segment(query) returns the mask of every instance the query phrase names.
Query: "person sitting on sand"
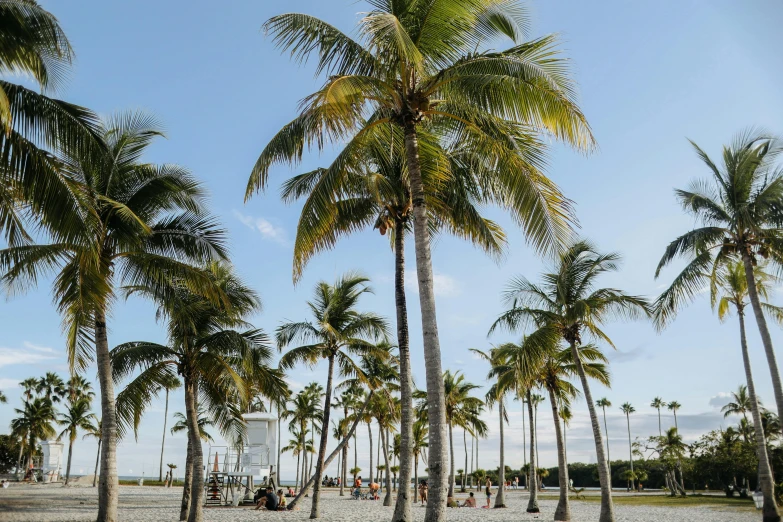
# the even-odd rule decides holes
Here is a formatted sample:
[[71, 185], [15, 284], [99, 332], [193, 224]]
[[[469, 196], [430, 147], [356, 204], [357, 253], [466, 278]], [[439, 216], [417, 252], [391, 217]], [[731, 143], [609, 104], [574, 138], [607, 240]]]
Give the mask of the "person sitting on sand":
[[473, 492], [470, 492], [468, 497], [465, 501], [460, 507], [470, 507], [475, 508], [476, 506], [476, 500]]
[[426, 481], [421, 481], [419, 488], [419, 494], [421, 501], [422, 506], [423, 504], [427, 503], [428, 489], [428, 485]]
[[380, 488], [380, 484], [376, 483], [371, 483], [369, 487], [370, 487], [370, 492], [374, 501], [379, 499], [378, 491], [379, 493]]
[[459, 505], [452, 496], [448, 496], [447, 499], [447, 507], [452, 508], [457, 508], [460, 506]]
[[260, 510], [262, 507], [269, 511], [277, 511], [278, 503], [278, 497], [274, 492], [271, 486], [266, 486], [266, 494], [257, 501], [257, 505], [256, 510]]
[[278, 511], [285, 511], [286, 509], [286, 500], [282, 489], [278, 489], [277, 493], [278, 501], [278, 508], [277, 506]]
[[286, 495], [288, 497], [294, 497], [295, 495], [293, 488], [290, 485], [288, 488], [288, 491]]

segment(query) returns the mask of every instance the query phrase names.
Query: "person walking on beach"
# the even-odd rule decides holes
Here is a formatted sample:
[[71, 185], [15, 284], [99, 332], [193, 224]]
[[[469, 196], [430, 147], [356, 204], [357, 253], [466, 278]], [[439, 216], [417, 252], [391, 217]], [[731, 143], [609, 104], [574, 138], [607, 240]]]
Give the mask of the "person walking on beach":
[[427, 498], [428, 486], [426, 481], [421, 481], [419, 488], [419, 494], [422, 507], [427, 502]]
[[491, 506], [491, 488], [492, 484], [490, 479], [488, 477], [486, 480], [485, 490], [486, 492], [486, 508], [490, 508]]

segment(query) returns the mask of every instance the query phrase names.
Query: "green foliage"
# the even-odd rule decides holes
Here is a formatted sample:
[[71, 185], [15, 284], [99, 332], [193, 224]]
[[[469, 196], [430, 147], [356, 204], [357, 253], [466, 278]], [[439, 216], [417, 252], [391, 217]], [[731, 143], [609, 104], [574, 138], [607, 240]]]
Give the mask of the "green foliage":
[[10, 435], [2, 434], [0, 437], [0, 474], [6, 474], [11, 472], [17, 465], [17, 461], [19, 454], [21, 443], [19, 439]]

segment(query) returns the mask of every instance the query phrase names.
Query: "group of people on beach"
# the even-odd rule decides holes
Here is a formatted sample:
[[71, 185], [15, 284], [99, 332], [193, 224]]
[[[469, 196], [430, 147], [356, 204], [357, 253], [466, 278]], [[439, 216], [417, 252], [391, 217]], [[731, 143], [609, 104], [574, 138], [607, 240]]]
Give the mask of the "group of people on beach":
[[380, 484], [373, 482], [370, 483], [368, 493], [364, 494], [362, 491], [362, 477], [358, 475], [356, 479], [355, 479], [351, 494], [354, 499], [369, 500], [379, 500]]
[[340, 477], [331, 477], [325, 476], [322, 481], [322, 486], [327, 487], [338, 487], [341, 485], [341, 481]]
[[[254, 494], [254, 501], [256, 504], [256, 510], [264, 509], [268, 511], [286, 511], [286, 495], [284, 495], [283, 489], [278, 489], [276, 495], [272, 486], [266, 486], [266, 488], [261, 488]], [[292, 492], [289, 488], [289, 492], [292, 493]]]

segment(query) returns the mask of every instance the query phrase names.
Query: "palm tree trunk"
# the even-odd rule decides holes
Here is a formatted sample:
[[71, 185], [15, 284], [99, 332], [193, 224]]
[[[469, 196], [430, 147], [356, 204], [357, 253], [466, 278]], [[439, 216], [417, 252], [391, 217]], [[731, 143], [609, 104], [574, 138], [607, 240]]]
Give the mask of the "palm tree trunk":
[[676, 428], [679, 434], [677, 422], [676, 409], [674, 409], [673, 411], [675, 426], [675, 430]]
[[[312, 454], [308, 457], [309, 463], [307, 471], [307, 476], [308, 480], [313, 475], [313, 471], [314, 459]], [[314, 420], [311, 420], [311, 430], [313, 442], [314, 444], [316, 434], [314, 426]], [[328, 431], [328, 426], [322, 424], [322, 431]]]
[[102, 428], [101, 432], [103, 451], [101, 455], [101, 470], [99, 482], [98, 522], [116, 522], [118, 518], [118, 490], [119, 486], [116, 462], [117, 424], [115, 398], [111, 364], [108, 343], [105, 312], [102, 308], [95, 315], [94, 327], [97, 365], [101, 396]]
[[495, 501], [494, 508], [502, 508], [506, 507], [504, 498], [505, 480], [504, 427], [505, 414], [504, 409], [503, 398], [501, 397], [498, 403], [499, 417], [499, 443], [500, 447], [499, 458], [498, 488]]
[[372, 431], [372, 427], [370, 422], [367, 423], [368, 427], [369, 447], [369, 459], [370, 457], [369, 466], [369, 481], [370, 483], [374, 482], [373, 471], [373, 444]]
[[94, 473], [93, 483], [92, 487], [96, 487], [97, 482], [99, 465], [101, 450], [101, 443], [102, 441], [99, 437], [98, 442], [98, 447], [96, 455], [96, 461]]
[[71, 435], [69, 445], [69, 452], [67, 461], [66, 474], [66, 479], [64, 485], [66, 487], [69, 483], [70, 473], [72, 460], [73, 448], [75, 437], [75, 431], [74, 429]]
[[468, 465], [468, 457], [466, 437], [467, 430], [463, 430], [463, 440], [465, 455], [465, 466], [464, 471], [462, 475], [461, 486], [461, 492], [466, 492], [466, 479], [469, 474]]
[[440, 522], [445, 518], [445, 466], [448, 460], [447, 448], [445, 444], [446, 432], [446, 424], [443, 376], [437, 322], [433, 280], [433, 273], [430, 246], [430, 231], [419, 157], [418, 139], [414, 120], [407, 120], [404, 127], [406, 156], [412, 196], [415, 246], [426, 375], [426, 388], [428, 400], [429, 442], [430, 453], [428, 478], [429, 482], [428, 501], [425, 516], [425, 522]]
[[114, 389], [114, 383], [111, 370], [111, 357], [109, 353], [109, 340], [106, 333], [106, 313], [100, 309], [95, 315], [95, 351], [98, 364], [98, 378], [101, 388], [101, 420], [103, 428], [101, 434], [103, 449], [101, 456], [101, 469], [98, 492], [98, 522], [114, 522], [118, 520], [117, 513], [118, 496], [120, 483], [117, 477], [117, 410], [115, 406]]
[[310, 517], [312, 519], [320, 518], [321, 514], [320, 501], [320, 492], [321, 484], [324, 468], [324, 463], [329, 435], [329, 426], [334, 367], [334, 354], [328, 358], [328, 371], [325, 395], [324, 410], [322, 424], [322, 429], [314, 477], [315, 481], [313, 490], [312, 507]]
[[606, 438], [607, 464], [609, 480], [609, 487], [611, 490], [611, 470], [610, 449], [608, 431], [606, 416], [605, 406], [602, 406], [604, 423]]
[[165, 394], [165, 407], [164, 412], [163, 433], [161, 449], [160, 465], [159, 476], [159, 481], [163, 481], [163, 470], [164, 452], [166, 433], [167, 418], [168, 414], [169, 394], [169, 390], [170, 389], [166, 388]]
[[[373, 392], [370, 392], [367, 397], [361, 408], [358, 412], [354, 421], [347, 435], [325, 460], [324, 464], [324, 468], [328, 467], [335, 457], [340, 454], [343, 448], [354, 434], [364, 412], [373, 396]], [[302, 488], [295, 498], [287, 505], [287, 510], [294, 510], [301, 498], [304, 497], [312, 486], [315, 478], [313, 476]]]
[[630, 482], [631, 486], [630, 489], [634, 489], [634, 477], [633, 479], [634, 471], [633, 454], [632, 447], [630, 425], [630, 414], [626, 412], [628, 432], [629, 452], [629, 460], [630, 464], [631, 476]]
[[[24, 438], [23, 436], [19, 443], [19, 455], [16, 463], [16, 467], [15, 480], [18, 481], [20, 480], [20, 473], [24, 467], [22, 461], [24, 454]], [[96, 472], [95, 477], [97, 477], [97, 467]]]
[[454, 497], [455, 477], [455, 465], [454, 458], [453, 435], [453, 426], [450, 420], [448, 424], [449, 447], [450, 463], [449, 482], [448, 493], [447, 497]]
[[277, 435], [277, 452], [276, 467], [277, 481], [279, 486], [281, 479], [281, 475], [280, 464], [282, 443], [281, 436], [282, 407], [282, 406], [279, 402], [277, 405], [278, 418], [277, 427], [278, 432]]
[[470, 472], [468, 476], [470, 490], [474, 489], [473, 488], [473, 482], [474, 460], [474, 452], [475, 436], [471, 435], [471, 447], [470, 468]]
[[554, 518], [555, 521], [570, 521], [571, 517], [568, 493], [569, 481], [565, 445], [565, 433], [561, 429], [560, 420], [557, 403], [553, 388], [547, 387], [549, 394], [554, 422], [558, 455], [559, 477], [559, 488], [560, 490], [558, 503], [555, 511]]
[[412, 461], [411, 455], [413, 415], [411, 365], [410, 354], [407, 307], [407, 301], [404, 284], [405, 274], [405, 222], [398, 217], [395, 221], [395, 299], [397, 326], [397, 340], [399, 356], [400, 390], [400, 406], [401, 410], [400, 425], [399, 488], [392, 522], [411, 522], [411, 510], [410, 489]]
[[753, 422], [757, 448], [757, 454], [759, 462], [759, 483], [758, 487], [762, 492], [764, 497], [763, 510], [763, 522], [779, 522], [781, 518], [775, 501], [774, 484], [769, 462], [765, 438], [756, 395], [745, 330], [744, 310], [738, 309], [738, 315], [740, 324], [741, 344], [743, 360], [749, 396], [751, 402]]
[[529, 478], [528, 477], [529, 500], [527, 508], [527, 512], [532, 513], [540, 513], [538, 502], [537, 469], [535, 454], [535, 443], [536, 439], [535, 432], [534, 414], [530, 391], [528, 389], [527, 393], [528, 415], [529, 415], [530, 443]]
[[190, 504], [188, 518], [188, 522], [203, 522], [204, 473], [202, 472], [203, 460], [202, 443], [200, 435], [200, 430], [198, 425], [197, 384], [186, 377], [185, 390], [186, 419], [188, 427], [188, 434], [192, 444], [192, 460], [193, 472], [192, 476]]
[[391, 506], [391, 486], [390, 465], [388, 455], [388, 433], [381, 427], [379, 427], [379, 434], [383, 448], [383, 453], [385, 468], [385, 482], [386, 492], [383, 503], [384, 506]]
[[[525, 426], [525, 420], [526, 414], [524, 402], [524, 397], [519, 400], [522, 404], [522, 410], [523, 416], [522, 414], [523, 433], [522, 431], [523, 437], [523, 470], [527, 463], [526, 460], [527, 459], [526, 450], [526, 435], [527, 437]], [[524, 479], [524, 474], [523, 477]]]
[[186, 464], [184, 476], [183, 490], [180, 513], [180, 521], [186, 521], [190, 509], [191, 495], [191, 490], [192, 486], [194, 469], [193, 452], [193, 445], [189, 433], [188, 434], [187, 438], [186, 459]]
[[340, 477], [340, 496], [344, 496], [344, 492], [345, 484], [347, 477], [348, 453], [348, 447], [346, 444], [342, 449], [342, 457], [341, 457], [343, 464], [342, 470], [342, 474]]
[[614, 512], [611, 491], [610, 478], [608, 468], [608, 463], [604, 454], [604, 444], [602, 438], [600, 427], [588, 381], [585, 373], [577, 347], [575, 342], [571, 342], [570, 346], [572, 354], [583, 389], [583, 391], [590, 415], [596, 449], [597, 459], [597, 465], [601, 490], [601, 506], [599, 522], [614, 522]]
[[418, 455], [414, 455], [414, 484], [413, 503], [418, 502], [418, 489], [419, 485], [418, 474]]
[[748, 289], [748, 293], [754, 314], [759, 330], [766, 355], [771, 376], [779, 418], [783, 420], [783, 387], [771, 338], [763, 312], [757, 290], [755, 278], [753, 271], [753, 265], [750, 257], [747, 253], [743, 253], [743, 261]]
[[[475, 461], [476, 469], [480, 469], [479, 462], [479, 441], [480, 440], [476, 439], [476, 446]], [[477, 488], [478, 492], [482, 492], [482, 481], [479, 479], [477, 479]]]
[[295, 487], [295, 494], [299, 489], [299, 482], [301, 467], [301, 457], [302, 451], [300, 451], [300, 452], [297, 456], [297, 463], [295, 484], [294, 489]]

